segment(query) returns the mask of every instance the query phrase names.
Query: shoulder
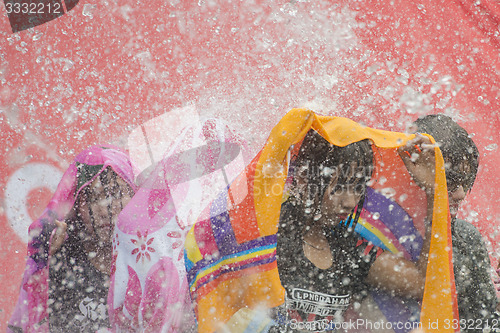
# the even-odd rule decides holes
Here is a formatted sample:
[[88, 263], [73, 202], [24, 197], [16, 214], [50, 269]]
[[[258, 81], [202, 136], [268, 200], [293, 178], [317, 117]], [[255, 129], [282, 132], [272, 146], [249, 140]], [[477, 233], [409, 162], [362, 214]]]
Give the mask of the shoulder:
[[464, 220], [460, 219], [455, 219], [455, 228], [467, 231], [480, 233], [479, 232], [476, 227], [472, 224]]
[[465, 238], [469, 241], [472, 241], [483, 242], [483, 239], [481, 234], [477, 228], [472, 224], [464, 220], [459, 219], [455, 219], [455, 233], [463, 238]]

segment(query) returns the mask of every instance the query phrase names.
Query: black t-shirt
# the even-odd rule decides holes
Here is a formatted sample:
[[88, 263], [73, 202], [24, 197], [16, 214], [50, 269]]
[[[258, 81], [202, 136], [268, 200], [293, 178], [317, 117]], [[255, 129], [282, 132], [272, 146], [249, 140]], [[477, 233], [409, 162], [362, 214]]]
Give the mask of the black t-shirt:
[[107, 298], [109, 286], [109, 277], [95, 268], [87, 259], [85, 250], [76, 246], [64, 246], [52, 256], [49, 271], [49, 316], [50, 332], [97, 332], [100, 328], [110, 328], [107, 310]]
[[285, 303], [279, 308], [277, 320], [280, 324], [279, 332], [322, 331], [329, 330], [342, 322], [342, 316], [352, 300], [362, 294], [366, 288], [364, 282], [370, 268], [376, 258], [378, 248], [374, 246], [342, 223], [336, 227], [324, 231], [332, 252], [334, 262], [329, 269], [321, 269], [315, 266], [305, 255], [303, 249], [303, 236], [304, 224], [297, 217], [301, 208], [288, 201], [282, 207], [277, 242], [277, 263], [281, 284], [286, 289]]
[[495, 314], [495, 309], [498, 302], [496, 295], [495, 288], [489, 274], [489, 270], [491, 266], [487, 250], [482, 237], [478, 230], [471, 224], [463, 220], [457, 219], [453, 221], [452, 228], [453, 260], [461, 332], [473, 333], [474, 332], [483, 332], [483, 328], [488, 326], [492, 328], [500, 328], [500, 321], [497, 314]]

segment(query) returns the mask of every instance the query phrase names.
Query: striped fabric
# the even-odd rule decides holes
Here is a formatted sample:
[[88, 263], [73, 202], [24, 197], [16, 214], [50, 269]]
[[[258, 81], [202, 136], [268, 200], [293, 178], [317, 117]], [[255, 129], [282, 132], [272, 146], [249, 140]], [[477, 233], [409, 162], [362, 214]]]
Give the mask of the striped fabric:
[[[241, 223], [237, 225], [230, 222], [235, 220], [246, 221], [255, 220], [255, 211], [246, 208], [253, 204], [252, 196], [247, 196], [238, 206], [232, 207], [233, 198], [231, 198], [232, 189], [242, 182], [241, 176], [229, 186], [228, 190], [220, 195], [202, 214], [199, 220], [188, 233], [186, 242], [197, 241], [193, 243], [186, 243], [186, 249], [191, 249], [185, 259], [185, 263], [188, 274], [188, 279], [191, 290], [197, 290], [196, 297], [203, 298], [216, 288], [222, 281], [228, 281], [261, 272], [269, 272], [276, 269], [276, 233], [266, 236], [258, 236], [244, 242], [237, 241], [237, 235], [243, 236], [252, 232], [256, 234], [258, 230], [255, 225]], [[271, 278], [276, 281], [276, 275]], [[281, 293], [275, 296], [281, 297]], [[255, 164], [251, 162], [250, 167]]]
[[[319, 116], [310, 110], [292, 109], [273, 129], [264, 147], [238, 178], [202, 214], [187, 236], [185, 247], [185, 261], [191, 295], [194, 302], [200, 332], [213, 332], [242, 308], [273, 308], [284, 302], [284, 290], [280, 283], [275, 256], [276, 236], [281, 205], [283, 198], [291, 148], [299, 143], [310, 129], [314, 129], [332, 144], [343, 146], [365, 139], [370, 139], [373, 143], [377, 162], [373, 190], [369, 190], [368, 197], [357, 231], [377, 245], [395, 253], [402, 252], [406, 258], [417, 258], [422, 241], [421, 236], [423, 215], [406, 207], [411, 201], [415, 207], [426, 206], [421, 200], [423, 194], [411, 181], [401, 160], [395, 160], [396, 149], [415, 136], [367, 128], [345, 118]], [[431, 249], [421, 316], [421, 322], [451, 320], [458, 317], [451, 259], [451, 237], [443, 159], [440, 150], [436, 147], [436, 182]], [[399, 189], [421, 192], [417, 196]], [[444, 328], [439, 327], [439, 332], [453, 332]], [[386, 200], [395, 200], [395, 204]]]
[[413, 217], [396, 202], [368, 186], [365, 207], [362, 211], [361, 215], [355, 230], [362, 236], [370, 241], [377, 246], [392, 253], [398, 254], [402, 254], [406, 259], [416, 261], [420, 253], [423, 242], [422, 236], [415, 226]]

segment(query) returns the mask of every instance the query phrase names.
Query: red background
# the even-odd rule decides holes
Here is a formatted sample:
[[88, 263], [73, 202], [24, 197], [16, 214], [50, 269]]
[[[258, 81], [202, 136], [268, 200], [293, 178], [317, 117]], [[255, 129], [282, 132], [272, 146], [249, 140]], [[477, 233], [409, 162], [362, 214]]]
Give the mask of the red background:
[[[127, 136], [137, 126], [174, 108], [194, 103], [201, 117], [216, 116], [224, 119], [249, 142], [254, 153], [258, 151], [272, 126], [291, 108], [306, 106], [327, 115], [345, 116], [377, 128], [405, 131], [411, 121], [424, 114], [443, 112], [451, 116], [471, 133], [481, 153], [480, 169], [477, 182], [458, 215], [473, 222], [490, 241], [491, 255], [497, 247], [500, 206], [497, 174], [500, 109], [500, 4], [495, 0], [467, 1], [452, 0], [392, 1], [228, 1], [208, 0], [190, 1], [174, 0], [166, 1], [99, 0], [94, 2], [82, 1], [65, 16], [37, 27], [13, 35], [4, 8], [0, 22], [0, 183], [0, 227], [1, 241], [0, 264], [0, 330], [4, 330], [16, 299], [23, 269], [26, 245], [11, 228], [5, 213], [7, 197], [5, 186], [15, 171], [31, 162], [42, 162], [63, 170], [78, 151], [93, 143], [113, 143], [126, 147]], [[34, 189], [28, 196], [28, 210], [32, 219], [38, 216], [50, 197], [50, 190]]]

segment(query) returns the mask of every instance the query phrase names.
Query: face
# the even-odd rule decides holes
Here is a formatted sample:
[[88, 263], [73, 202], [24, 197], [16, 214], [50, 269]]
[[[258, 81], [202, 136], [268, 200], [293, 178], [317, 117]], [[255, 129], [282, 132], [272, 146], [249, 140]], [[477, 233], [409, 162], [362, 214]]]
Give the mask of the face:
[[333, 226], [346, 219], [351, 214], [365, 192], [366, 188], [367, 174], [367, 170], [354, 162], [347, 168], [342, 166], [336, 169], [340, 172], [345, 172], [341, 178], [337, 172], [335, 173], [330, 184], [327, 188], [323, 197], [321, 212], [323, 222]]
[[118, 215], [130, 200], [133, 195], [133, 190], [124, 180], [110, 171], [106, 173], [104, 183], [99, 176], [90, 184], [86, 190], [81, 192], [79, 196], [79, 203], [77, 210], [81, 217], [87, 234], [90, 238], [95, 241], [95, 244], [101, 247], [110, 246], [114, 228]]
[[473, 174], [469, 165], [465, 163], [458, 166], [451, 166], [447, 167], [446, 172], [447, 186], [448, 190], [449, 204], [450, 215], [452, 219], [456, 217], [459, 207], [461, 203], [464, 199], [467, 193], [471, 189], [474, 179]]

